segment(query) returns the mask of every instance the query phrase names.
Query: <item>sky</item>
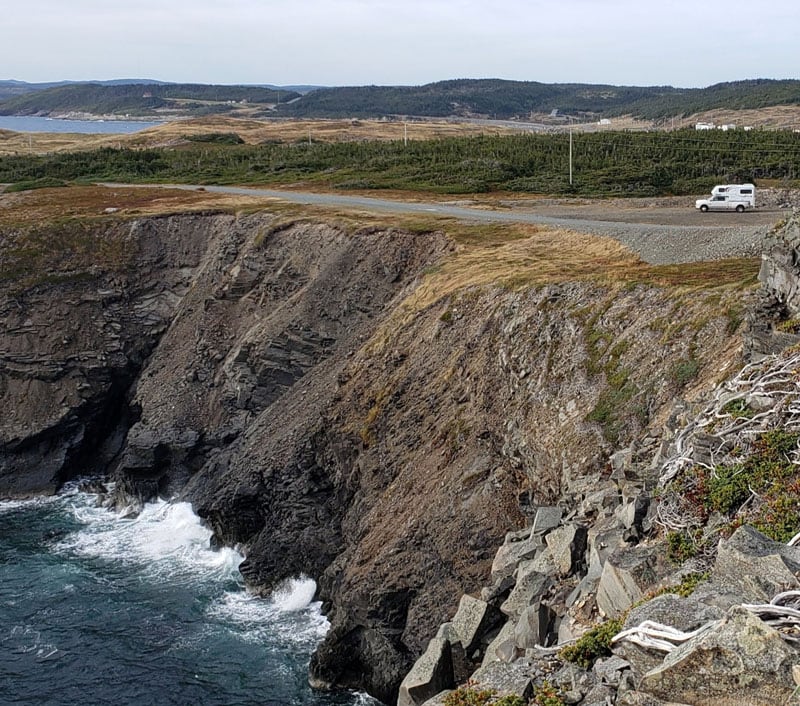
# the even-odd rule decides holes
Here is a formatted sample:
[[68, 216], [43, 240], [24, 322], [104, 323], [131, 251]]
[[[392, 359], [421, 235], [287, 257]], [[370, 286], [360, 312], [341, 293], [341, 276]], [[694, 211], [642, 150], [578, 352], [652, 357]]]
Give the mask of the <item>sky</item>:
[[718, 82], [757, 78], [798, 78], [800, 67], [797, 35], [800, 28], [800, 4], [795, 0], [728, 0], [724, 2], [615, 0], [164, 0], [0, 0], [0, 78], [32, 82], [146, 77], [165, 81], [227, 84], [328, 85], [418, 85], [451, 78], [497, 78], [554, 83], [568, 82], [644, 86], [704, 87]]

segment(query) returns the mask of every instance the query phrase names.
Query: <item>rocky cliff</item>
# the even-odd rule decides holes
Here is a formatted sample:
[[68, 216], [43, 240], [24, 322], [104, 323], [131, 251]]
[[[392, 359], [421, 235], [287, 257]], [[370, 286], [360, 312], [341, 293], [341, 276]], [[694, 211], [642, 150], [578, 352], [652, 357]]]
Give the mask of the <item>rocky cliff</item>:
[[[68, 478], [96, 470], [114, 475], [118, 503], [136, 505], [157, 495], [185, 497], [214, 530], [216, 541], [241, 545], [247, 554], [241, 571], [252, 589], [266, 593], [283, 579], [302, 573], [315, 577], [333, 627], [310, 665], [312, 682], [322, 688], [361, 687], [388, 703], [395, 701], [402, 679], [465, 594], [476, 593], [494, 576], [496, 600], [512, 587], [492, 566], [506, 532], [529, 529], [544, 507], [560, 507], [559, 517], [595, 518], [593, 503], [633, 515], [619, 542], [635, 544], [644, 507], [636, 506], [644, 482], [621, 483], [632, 464], [651, 460], [661, 447], [663, 423], [680, 411], [675, 399], [694, 396], [734, 371], [739, 355], [738, 327], [749, 293], [718, 281], [677, 287], [666, 277], [643, 277], [634, 260], [627, 275], [609, 255], [575, 278], [556, 273], [542, 279], [487, 283], [486, 277], [463, 277], [432, 294], [464, 246], [439, 230], [341, 227], [322, 220], [285, 220], [266, 212], [249, 215], [203, 214], [110, 221], [82, 229], [7, 230], [3, 235], [0, 368], [0, 497], [52, 491]], [[546, 271], [539, 241], [492, 244], [472, 266], [478, 272], [500, 257]], [[502, 621], [495, 614], [466, 646], [459, 673], [466, 674]], [[557, 554], [563, 576], [577, 578], [589, 564], [574, 541], [536, 536], [574, 549]], [[38, 249], [63, 240], [75, 246], [45, 269], [30, 266]], [[551, 643], [566, 623], [556, 611], [542, 638]]]
[[654, 706], [728, 706], [732, 704], [798, 704], [800, 605], [800, 399], [798, 307], [800, 222], [794, 214], [767, 235], [760, 275], [761, 287], [751, 306], [745, 349], [750, 362], [669, 419], [656, 452], [646, 454], [636, 445], [618, 451], [610, 457], [610, 473], [594, 473], [591, 482], [568, 482], [554, 504], [539, 506], [523, 530], [508, 533], [494, 558], [489, 579], [478, 594], [465, 594], [450, 619], [439, 627], [400, 687], [400, 706], [512, 703]]

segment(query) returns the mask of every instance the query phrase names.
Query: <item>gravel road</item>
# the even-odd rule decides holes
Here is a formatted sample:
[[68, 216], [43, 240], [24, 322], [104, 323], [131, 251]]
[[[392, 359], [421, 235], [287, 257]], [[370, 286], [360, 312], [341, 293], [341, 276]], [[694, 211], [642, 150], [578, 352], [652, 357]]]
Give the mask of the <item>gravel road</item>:
[[[316, 193], [242, 187], [182, 185], [159, 185], [163, 188], [172, 188], [278, 199], [296, 203], [371, 211], [437, 215], [475, 222], [513, 222], [539, 224], [615, 238], [651, 264], [666, 264], [759, 255], [764, 237], [774, 225], [788, 215], [787, 205], [800, 205], [798, 194], [784, 190], [762, 190], [764, 206], [747, 213], [701, 213], [695, 210], [693, 198], [629, 199], [592, 200], [586, 199], [524, 199], [491, 202], [492, 208], [487, 208], [487, 201], [404, 201], [329, 193]], [[133, 186], [118, 184], [105, 184], [105, 186]]]

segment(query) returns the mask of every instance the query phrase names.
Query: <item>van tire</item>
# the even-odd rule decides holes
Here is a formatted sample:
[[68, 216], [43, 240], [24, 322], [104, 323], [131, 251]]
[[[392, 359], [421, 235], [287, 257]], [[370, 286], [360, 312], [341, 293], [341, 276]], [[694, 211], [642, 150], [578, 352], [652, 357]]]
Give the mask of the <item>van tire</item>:
[[704, 204], [700, 206], [700, 211], [705, 213], [706, 212], [708, 211], [708, 206]]
[[743, 213], [745, 210], [745, 206], [740, 204], [741, 205], [737, 205], [736, 210], [739, 213]]

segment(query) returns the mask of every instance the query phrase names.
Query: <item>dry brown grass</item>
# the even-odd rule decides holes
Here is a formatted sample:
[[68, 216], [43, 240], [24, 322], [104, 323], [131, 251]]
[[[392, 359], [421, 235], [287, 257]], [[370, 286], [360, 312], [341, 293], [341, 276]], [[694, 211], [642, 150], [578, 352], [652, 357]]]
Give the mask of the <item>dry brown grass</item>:
[[174, 146], [185, 143], [187, 135], [197, 135], [234, 132], [250, 145], [268, 141], [293, 142], [310, 139], [327, 142], [379, 140], [402, 140], [407, 132], [408, 140], [420, 140], [451, 136], [466, 136], [484, 134], [511, 134], [519, 131], [511, 128], [434, 120], [408, 123], [374, 120], [258, 120], [221, 117], [211, 117], [199, 119], [177, 120], [129, 135], [98, 135], [0, 132], [0, 154], [38, 154], [62, 151], [94, 149], [102, 147], [144, 148]]
[[461, 289], [492, 284], [513, 288], [521, 288], [563, 281], [589, 281], [616, 286], [647, 284], [683, 290], [746, 287], [755, 283], [759, 265], [758, 259], [738, 259], [652, 267], [614, 239], [530, 224], [472, 224], [433, 215], [392, 215], [297, 205], [263, 197], [231, 196], [202, 191], [142, 188], [86, 186], [39, 190], [0, 195], [0, 227], [24, 227], [68, 220], [100, 221], [146, 215], [194, 212], [251, 212], [263, 209], [287, 219], [309, 219], [330, 223], [350, 233], [364, 228], [377, 229], [395, 228], [417, 233], [422, 237], [431, 232], [445, 232], [456, 244], [454, 251], [436, 268], [425, 276], [404, 307], [409, 312], [418, 311]]
[[[96, 186], [74, 186], [62, 188], [43, 189], [5, 194], [0, 194], [0, 227], [22, 227], [50, 222], [58, 222], [70, 219], [90, 220], [204, 211], [232, 211], [261, 208], [270, 202], [269, 198], [216, 194], [207, 192], [176, 189], [122, 187], [108, 188]], [[282, 203], [274, 199], [276, 209]]]

